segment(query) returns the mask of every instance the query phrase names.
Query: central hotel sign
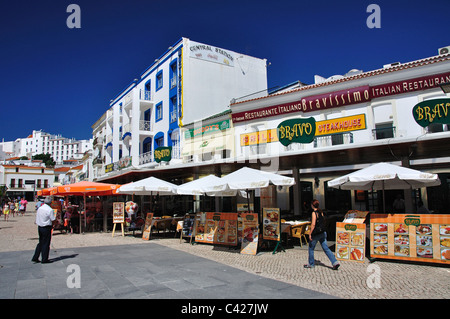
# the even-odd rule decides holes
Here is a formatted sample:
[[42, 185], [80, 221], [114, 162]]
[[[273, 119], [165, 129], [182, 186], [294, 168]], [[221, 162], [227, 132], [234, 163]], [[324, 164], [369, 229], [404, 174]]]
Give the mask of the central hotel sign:
[[450, 82], [450, 73], [445, 73], [434, 75], [374, 86], [361, 86], [354, 88], [316, 95], [306, 97], [302, 98], [298, 101], [247, 111], [232, 114], [233, 123], [240, 122], [287, 114], [299, 112], [304, 113], [321, 110], [367, 102], [373, 99], [393, 95], [434, 88], [445, 82]]

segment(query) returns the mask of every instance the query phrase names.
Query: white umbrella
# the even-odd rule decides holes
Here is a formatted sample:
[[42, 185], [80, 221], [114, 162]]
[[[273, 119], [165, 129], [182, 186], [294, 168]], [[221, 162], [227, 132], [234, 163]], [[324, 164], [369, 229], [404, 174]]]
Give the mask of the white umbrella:
[[390, 164], [388, 163], [379, 163], [335, 179], [328, 182], [328, 186], [345, 190], [368, 190], [372, 189], [376, 190], [389, 189], [412, 189], [431, 186], [437, 186], [441, 184], [437, 174], [426, 173], [408, 168]]
[[[116, 191], [119, 194], [144, 195], [148, 195], [153, 196], [154, 194], [161, 195], [172, 195], [176, 194], [177, 185], [157, 178], [152, 176], [147, 178], [126, 184], [119, 187]], [[153, 200], [151, 196], [152, 210], [154, 205]]]
[[260, 170], [258, 170], [246, 167], [240, 169], [221, 178], [225, 181], [230, 189], [243, 190], [263, 188], [268, 187], [271, 183], [278, 186], [291, 186], [295, 184], [294, 178], [288, 177], [281, 175]]
[[432, 186], [437, 186], [441, 184], [437, 174], [426, 173], [408, 168], [390, 164], [388, 163], [379, 163], [332, 180], [328, 182], [328, 186], [345, 190], [383, 190], [383, 207], [385, 211], [385, 201], [384, 190], [399, 189], [413, 189]]
[[157, 178], [153, 177], [149, 177], [141, 180], [123, 185], [118, 188], [116, 192], [120, 194], [150, 195], [153, 193], [157, 193], [160, 195], [172, 195], [176, 194], [177, 185], [173, 184]]
[[[225, 182], [229, 190], [233, 191], [242, 190], [247, 191], [247, 199], [249, 205], [248, 190], [263, 188], [270, 186], [268, 184], [273, 184], [279, 186], [290, 186], [295, 184], [295, 179], [281, 175], [260, 170], [253, 169], [246, 167], [240, 169], [225, 176], [221, 178], [223, 183]], [[205, 187], [206, 192], [208, 195], [212, 195], [219, 194], [224, 192], [224, 190], [216, 190], [212, 187]]]
[[214, 175], [208, 175], [208, 176], [194, 180], [190, 182], [177, 186], [177, 193], [181, 195], [205, 195], [207, 190], [215, 190], [213, 195], [220, 196], [232, 196], [236, 195], [236, 191], [229, 190], [227, 184], [220, 178]]

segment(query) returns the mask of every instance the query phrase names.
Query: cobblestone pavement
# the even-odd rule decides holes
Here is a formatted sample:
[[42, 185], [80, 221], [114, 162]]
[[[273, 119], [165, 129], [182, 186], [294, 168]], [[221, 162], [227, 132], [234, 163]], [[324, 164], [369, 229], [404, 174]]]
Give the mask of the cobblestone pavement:
[[[326, 256], [318, 245], [315, 252], [315, 259], [319, 261], [314, 269], [304, 269], [303, 264], [307, 262], [308, 251], [306, 245], [302, 247], [297, 245], [282, 252], [274, 254], [270, 251], [262, 251], [257, 256], [241, 255], [239, 251], [226, 247], [202, 244], [192, 245], [185, 241], [174, 237], [174, 233], [168, 233], [166, 237], [154, 237], [149, 242], [128, 234], [124, 237], [117, 231], [114, 237], [109, 233], [62, 234], [56, 230], [52, 239], [51, 250], [67, 248], [136, 244], [149, 245], [156, 244], [179, 250], [237, 268], [253, 274], [281, 281], [305, 288], [342, 298], [381, 299], [414, 299], [421, 298], [446, 299], [450, 298], [450, 268], [446, 266], [388, 261], [378, 261], [371, 263], [366, 259], [364, 263], [342, 262], [339, 271], [333, 271]], [[37, 242], [37, 228], [34, 224], [34, 212], [27, 212], [25, 216], [10, 217], [8, 222], [0, 218], [0, 252], [34, 250]], [[375, 274], [374, 269], [380, 273], [379, 287], [369, 288], [375, 281], [371, 280]]]

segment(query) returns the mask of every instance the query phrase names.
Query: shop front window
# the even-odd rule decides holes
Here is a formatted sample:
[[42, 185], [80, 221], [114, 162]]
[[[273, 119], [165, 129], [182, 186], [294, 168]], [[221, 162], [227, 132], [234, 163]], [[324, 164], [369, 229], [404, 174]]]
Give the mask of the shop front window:
[[450, 213], [450, 173], [439, 173], [438, 175], [442, 185], [427, 188], [428, 209], [433, 213], [448, 214]]

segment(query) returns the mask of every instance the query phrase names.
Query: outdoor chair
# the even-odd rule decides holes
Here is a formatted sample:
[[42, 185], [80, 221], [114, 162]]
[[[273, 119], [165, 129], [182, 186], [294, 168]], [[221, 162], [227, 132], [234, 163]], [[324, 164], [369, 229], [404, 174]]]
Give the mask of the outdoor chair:
[[302, 246], [302, 239], [305, 239], [306, 244], [307, 243], [309, 234], [310, 224], [302, 224], [298, 225], [295, 225], [291, 226], [291, 238], [298, 238], [300, 243], [301, 248]]

